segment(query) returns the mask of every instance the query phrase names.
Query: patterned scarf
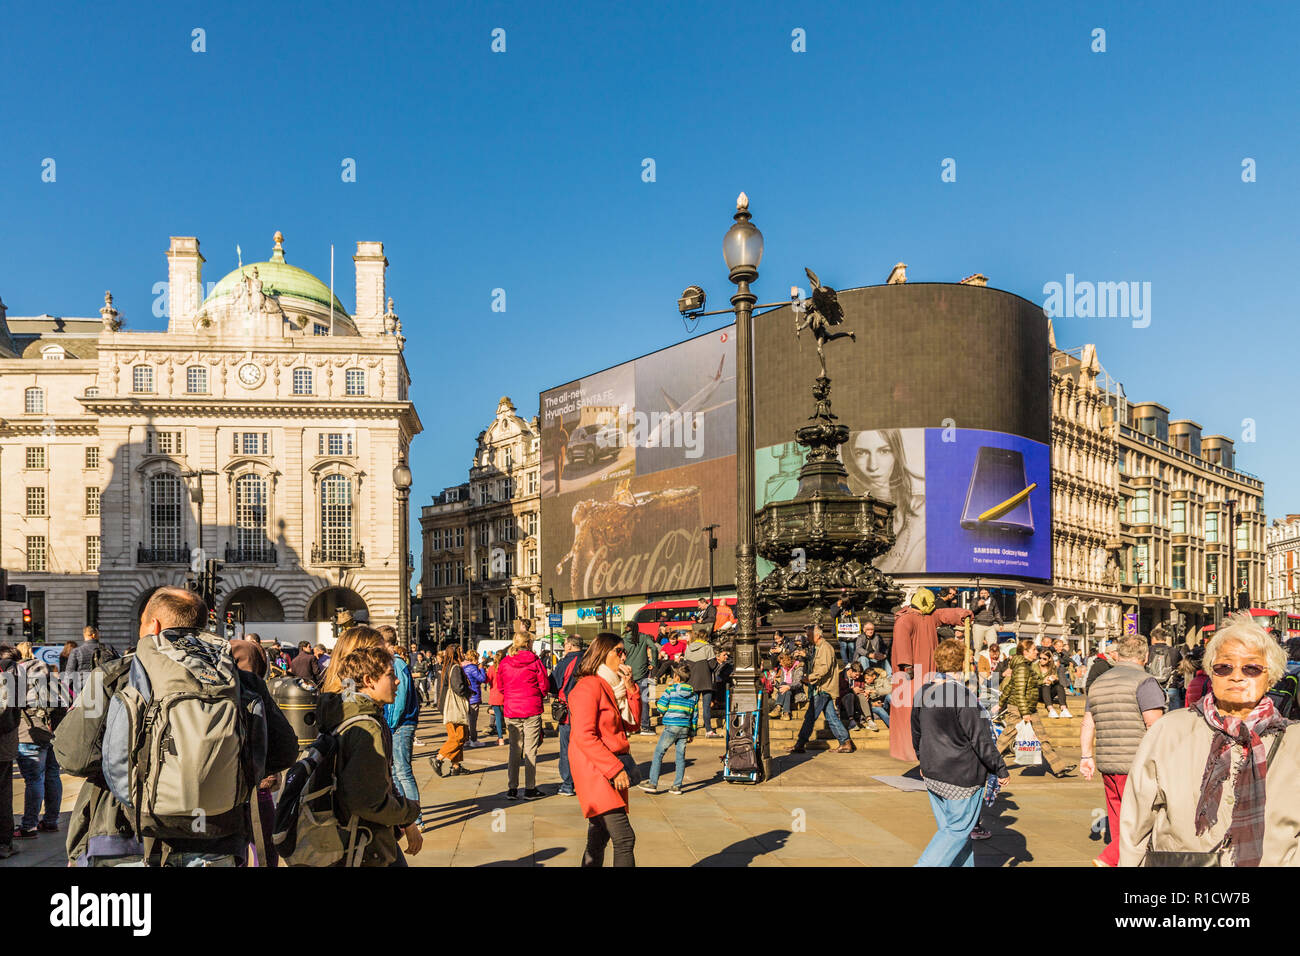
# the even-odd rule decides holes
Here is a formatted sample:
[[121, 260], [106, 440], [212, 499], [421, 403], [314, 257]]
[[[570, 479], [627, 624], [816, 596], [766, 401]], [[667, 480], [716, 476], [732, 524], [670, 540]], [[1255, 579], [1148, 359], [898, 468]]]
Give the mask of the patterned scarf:
[[1245, 761], [1235, 783], [1231, 819], [1227, 835], [1234, 850], [1236, 867], [1260, 865], [1265, 822], [1265, 779], [1267, 768], [1267, 749], [1262, 739], [1263, 735], [1285, 731], [1289, 722], [1276, 712], [1273, 702], [1268, 696], [1264, 696], [1245, 719], [1219, 715], [1211, 691], [1193, 705], [1215, 732], [1203, 776], [1195, 817], [1195, 832], [1199, 836], [1216, 825], [1224, 784], [1231, 776], [1234, 745], [1239, 744], [1249, 749], [1250, 759]]

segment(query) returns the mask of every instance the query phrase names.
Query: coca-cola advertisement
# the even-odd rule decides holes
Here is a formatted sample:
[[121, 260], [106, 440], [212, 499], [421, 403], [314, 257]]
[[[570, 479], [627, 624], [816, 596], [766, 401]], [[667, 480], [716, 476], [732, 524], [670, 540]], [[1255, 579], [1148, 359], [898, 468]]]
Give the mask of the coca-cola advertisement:
[[541, 478], [544, 576], [559, 600], [700, 589], [708, 587], [707, 525], [716, 524], [715, 581], [730, 581], [734, 574], [735, 510], [735, 353], [733, 328], [725, 328], [550, 390], [540, 396], [542, 457]]
[[545, 575], [558, 600], [583, 600], [604, 595], [648, 594], [708, 588], [708, 539], [702, 528], [713, 523], [719, 544], [714, 556], [716, 581], [733, 581], [736, 532], [735, 455], [688, 466], [632, 477], [543, 500], [542, 555]]

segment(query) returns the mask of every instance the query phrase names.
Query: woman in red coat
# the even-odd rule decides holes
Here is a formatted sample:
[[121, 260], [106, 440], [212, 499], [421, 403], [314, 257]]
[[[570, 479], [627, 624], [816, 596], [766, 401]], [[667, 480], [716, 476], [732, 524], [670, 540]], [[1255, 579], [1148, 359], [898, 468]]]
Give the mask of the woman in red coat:
[[570, 719], [569, 761], [578, 801], [589, 824], [587, 843], [581, 866], [602, 867], [606, 847], [612, 839], [614, 847], [614, 867], [635, 866], [634, 853], [635, 836], [628, 818], [629, 777], [625, 761], [630, 763], [628, 733], [637, 731], [640, 719], [640, 693], [625, 662], [626, 651], [619, 636], [602, 632], [592, 643], [579, 664], [579, 678], [568, 696]]

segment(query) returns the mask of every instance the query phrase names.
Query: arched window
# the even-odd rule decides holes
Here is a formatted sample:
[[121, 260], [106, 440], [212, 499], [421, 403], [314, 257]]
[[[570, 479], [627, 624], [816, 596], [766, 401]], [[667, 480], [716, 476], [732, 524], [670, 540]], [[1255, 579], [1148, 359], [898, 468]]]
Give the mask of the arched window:
[[43, 414], [45, 411], [45, 397], [43, 389], [35, 387], [25, 389], [25, 412], [29, 414]]
[[150, 525], [149, 534], [150, 548], [154, 550], [177, 550], [181, 546], [183, 487], [179, 478], [170, 474], [157, 474], [149, 480], [149, 513]]
[[321, 527], [321, 548], [324, 561], [349, 561], [353, 545], [353, 509], [351, 480], [345, 475], [333, 474], [324, 478], [320, 485]]
[[266, 478], [256, 474], [244, 474], [235, 481], [236, 549], [244, 553], [264, 552], [267, 546], [268, 491]]

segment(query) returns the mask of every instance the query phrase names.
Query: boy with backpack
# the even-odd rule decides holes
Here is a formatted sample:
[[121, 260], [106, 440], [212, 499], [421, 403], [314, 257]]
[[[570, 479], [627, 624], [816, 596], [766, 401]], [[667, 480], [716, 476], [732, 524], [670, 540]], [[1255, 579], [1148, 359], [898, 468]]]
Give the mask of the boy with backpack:
[[656, 709], [662, 714], [662, 730], [654, 752], [648, 779], [640, 785], [643, 790], [653, 794], [658, 792], [657, 787], [662, 758], [669, 745], [675, 745], [675, 774], [674, 783], [669, 792], [675, 795], [681, 795], [685, 769], [685, 751], [687, 743], [693, 740], [699, 696], [689, 681], [691, 665], [682, 659], [672, 663], [671, 674], [676, 680], [656, 701]]
[[142, 614], [137, 652], [97, 667], [54, 735], [54, 752], [65, 772], [85, 778], [68, 830], [68, 859], [78, 866], [243, 866], [252, 837], [250, 806], [259, 781], [292, 765], [298, 750], [296, 735], [259, 676], [237, 668], [228, 642], [203, 632], [208, 608], [197, 594], [178, 588], [161, 588], [151, 596]]
[[393, 704], [397, 693], [393, 654], [385, 648], [365, 647], [353, 651], [340, 661], [342, 681], [353, 681], [358, 692], [343, 695], [343, 720], [336, 731], [338, 744], [336, 769], [338, 820], [351, 825], [354, 817], [360, 842], [368, 838], [357, 865], [403, 867], [407, 865], [398, 844], [398, 828], [406, 834], [408, 855], [420, 853], [423, 841], [418, 822], [420, 801], [406, 797], [396, 787], [392, 772], [392, 736], [384, 717], [384, 706]]

